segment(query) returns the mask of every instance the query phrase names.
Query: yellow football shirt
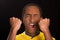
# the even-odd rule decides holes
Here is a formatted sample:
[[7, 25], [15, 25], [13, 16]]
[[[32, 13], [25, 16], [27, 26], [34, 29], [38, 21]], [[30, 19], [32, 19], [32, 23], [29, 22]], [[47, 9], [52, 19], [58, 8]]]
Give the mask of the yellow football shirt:
[[[20, 34], [19, 33], [16, 37], [16, 40], [45, 40], [44, 33], [42, 32], [40, 32], [40, 34], [32, 38], [32, 37], [25, 34], [25, 32], [24, 32]], [[53, 40], [57, 40], [56, 39], [52, 37]]]

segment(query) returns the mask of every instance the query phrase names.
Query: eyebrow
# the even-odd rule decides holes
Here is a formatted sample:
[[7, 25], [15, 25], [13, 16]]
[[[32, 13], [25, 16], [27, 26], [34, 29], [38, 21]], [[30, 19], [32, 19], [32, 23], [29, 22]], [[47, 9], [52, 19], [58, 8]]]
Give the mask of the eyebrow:
[[29, 14], [24, 14], [27, 15], [31, 15]]
[[[31, 15], [29, 14], [24, 14], [27, 15]], [[36, 15], [40, 15], [38, 14], [33, 14]]]
[[[27, 15], [32, 15], [30, 14], [24, 14]], [[33, 14], [36, 15], [40, 15], [38, 14]]]

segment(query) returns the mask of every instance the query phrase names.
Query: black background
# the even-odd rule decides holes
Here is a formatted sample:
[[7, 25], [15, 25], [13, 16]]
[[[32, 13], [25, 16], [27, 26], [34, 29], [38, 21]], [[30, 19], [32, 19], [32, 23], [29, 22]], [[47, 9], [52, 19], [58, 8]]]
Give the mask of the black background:
[[[43, 16], [44, 17], [50, 18], [51, 20], [50, 30], [53, 37], [54, 37], [58, 40], [59, 40], [59, 30], [60, 32], [59, 28], [60, 29], [59, 25], [60, 27], [59, 22], [60, 18], [59, 17], [59, 8], [60, 10], [59, 5], [60, 5], [58, 0], [57, 1], [53, 0], [0, 0], [0, 40], [6, 40], [9, 32], [10, 28], [9, 18], [14, 16], [20, 18], [21, 18], [22, 10], [25, 4], [26, 5], [28, 3], [32, 2], [37, 3], [42, 6]], [[22, 25], [22, 26], [20, 30], [19, 30], [17, 34], [18, 34], [24, 31], [25, 30], [23, 24]]]

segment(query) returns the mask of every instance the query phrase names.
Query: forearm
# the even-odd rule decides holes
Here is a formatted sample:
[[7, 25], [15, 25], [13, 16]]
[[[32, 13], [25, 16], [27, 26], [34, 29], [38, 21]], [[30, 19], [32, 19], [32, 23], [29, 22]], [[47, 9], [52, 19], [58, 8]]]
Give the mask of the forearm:
[[15, 38], [17, 33], [18, 32], [13, 29], [11, 29], [9, 34], [7, 40], [15, 40]]
[[48, 40], [52, 40], [52, 37], [50, 32], [49, 29], [47, 30], [45, 30], [44, 35], [45, 35], [45, 39]]

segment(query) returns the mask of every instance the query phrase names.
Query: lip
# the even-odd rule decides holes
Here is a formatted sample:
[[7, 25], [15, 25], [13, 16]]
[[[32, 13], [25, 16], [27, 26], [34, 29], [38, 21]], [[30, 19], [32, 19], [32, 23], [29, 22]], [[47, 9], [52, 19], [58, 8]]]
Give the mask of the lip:
[[31, 23], [30, 26], [31, 29], [34, 29], [35, 27], [33, 23]]
[[30, 26], [33, 26], [35, 24], [31, 23]]

